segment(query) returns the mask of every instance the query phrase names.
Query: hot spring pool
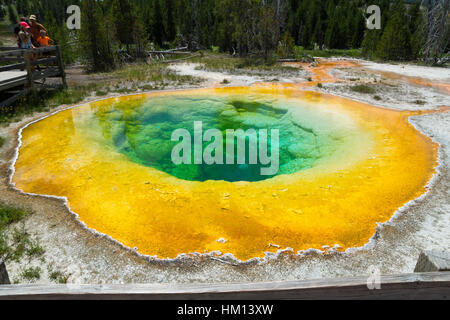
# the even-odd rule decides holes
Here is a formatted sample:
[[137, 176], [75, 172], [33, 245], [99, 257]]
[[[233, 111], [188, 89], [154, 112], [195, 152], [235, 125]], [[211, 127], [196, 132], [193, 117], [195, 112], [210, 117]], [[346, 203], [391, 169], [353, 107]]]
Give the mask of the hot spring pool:
[[[84, 119], [85, 131], [101, 131], [108, 142], [120, 153], [127, 156], [129, 160], [141, 165], [151, 167], [183, 180], [194, 181], [220, 180], [229, 182], [246, 181], [252, 182], [269, 179], [277, 175], [292, 174], [299, 171], [312, 168], [318, 161], [332, 157], [337, 152], [343, 152], [359, 143], [370, 144], [370, 140], [366, 133], [362, 131], [357, 135], [352, 131], [358, 131], [357, 125], [349, 120], [332, 113], [320, 112], [305, 104], [299, 109], [297, 102], [284, 99], [280, 100], [262, 96], [194, 96], [165, 96], [127, 102], [112, 103], [109, 107], [100, 109], [93, 113], [89, 119]], [[250, 164], [250, 140], [254, 138], [256, 147], [261, 143], [258, 130], [265, 129], [269, 133], [275, 128], [279, 131], [278, 146], [279, 160], [277, 173], [261, 175], [261, 168], [268, 165], [262, 165], [258, 160], [256, 164]], [[195, 136], [194, 127], [195, 122], [201, 122], [203, 135], [208, 129], [218, 129], [223, 137], [222, 162], [218, 164], [194, 163], [195, 151], [193, 141]], [[190, 164], [173, 164], [172, 151], [179, 142], [170, 139], [176, 129], [186, 129], [191, 136]], [[226, 142], [231, 138], [227, 139], [226, 130], [254, 130], [254, 136], [246, 136], [245, 147], [245, 160], [238, 164], [237, 139], [234, 143], [233, 160], [227, 165]], [[201, 156], [211, 142], [201, 138], [202, 143]], [[267, 148], [270, 154], [272, 140], [269, 134]]]
[[[29, 193], [65, 197], [69, 207], [87, 227], [110, 236], [128, 247], [135, 248], [142, 254], [172, 259], [183, 253], [230, 253], [240, 260], [247, 260], [286, 248], [296, 251], [338, 245], [343, 249], [365, 245], [373, 235], [377, 224], [389, 220], [398, 208], [423, 193], [437, 163], [437, 146], [411, 126], [407, 120], [412, 113], [386, 110], [344, 99], [274, 85], [264, 87], [208, 89], [156, 93], [109, 99], [65, 110], [31, 124], [23, 129], [13, 180], [17, 188]], [[223, 146], [223, 164], [195, 163], [196, 151], [194, 145], [189, 151], [190, 164], [174, 164], [172, 156], [173, 150], [181, 142], [172, 139], [173, 132], [183, 128], [194, 141], [197, 133], [194, 129], [194, 123], [202, 123], [201, 151], [207, 150], [213, 140], [203, 139], [207, 130], [216, 129], [221, 139], [216, 147]], [[270, 133], [278, 131], [278, 155], [277, 172], [267, 175], [260, 174], [269, 164], [251, 163], [250, 143], [260, 147], [264, 130], [268, 132], [267, 145], [270, 157], [275, 137]], [[226, 130], [255, 130], [256, 135], [243, 136], [247, 148], [240, 164], [236, 148], [231, 154], [224, 144], [230, 140]]]

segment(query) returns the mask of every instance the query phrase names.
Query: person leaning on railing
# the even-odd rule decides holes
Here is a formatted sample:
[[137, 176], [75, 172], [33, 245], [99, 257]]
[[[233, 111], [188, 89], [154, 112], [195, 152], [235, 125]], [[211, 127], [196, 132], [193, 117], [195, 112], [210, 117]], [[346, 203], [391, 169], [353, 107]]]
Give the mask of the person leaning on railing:
[[[41, 24], [37, 22], [37, 19], [35, 15], [31, 15], [29, 18], [30, 22], [30, 31], [33, 35], [32, 40], [35, 47], [47, 47], [51, 45], [53, 45], [53, 40], [48, 37], [47, 33], [47, 29]], [[43, 53], [37, 56], [43, 57], [47, 57], [51, 55], [48, 53]], [[48, 63], [46, 66], [48, 67]], [[38, 65], [38, 69], [40, 69], [39, 67]]]
[[36, 47], [39, 47], [40, 46], [38, 40], [39, 39], [41, 35], [41, 31], [45, 31], [47, 34], [47, 29], [41, 24], [37, 22], [37, 19], [35, 15], [31, 15], [29, 18], [30, 24], [30, 31], [33, 37], [32, 39], [33, 43]]

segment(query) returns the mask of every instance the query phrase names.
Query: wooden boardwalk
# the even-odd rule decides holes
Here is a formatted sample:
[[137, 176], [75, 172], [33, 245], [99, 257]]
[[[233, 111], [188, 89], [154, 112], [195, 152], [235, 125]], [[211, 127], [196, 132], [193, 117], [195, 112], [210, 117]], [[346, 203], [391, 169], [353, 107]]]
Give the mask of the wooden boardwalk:
[[25, 80], [27, 75], [27, 72], [23, 71], [5, 71], [0, 73], [0, 83], [2, 83], [16, 80], [21, 79]]
[[59, 46], [46, 47], [26, 50], [9, 47], [0, 47], [0, 107], [8, 106], [21, 97], [42, 88], [52, 87], [45, 84], [45, 79], [54, 77], [61, 78], [61, 86], [66, 87], [65, 73]]
[[3, 71], [5, 72], [0, 72], [0, 91], [4, 91], [13, 88], [20, 86], [24, 86], [27, 82], [27, 72], [23, 71]]

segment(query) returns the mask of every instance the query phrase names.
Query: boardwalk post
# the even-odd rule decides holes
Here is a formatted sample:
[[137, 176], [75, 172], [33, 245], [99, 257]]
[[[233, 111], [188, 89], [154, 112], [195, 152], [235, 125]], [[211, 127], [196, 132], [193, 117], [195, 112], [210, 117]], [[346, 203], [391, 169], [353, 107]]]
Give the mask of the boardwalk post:
[[8, 274], [4, 262], [1, 262], [0, 265], [0, 285], [6, 285], [10, 284], [10, 282]]
[[66, 88], [67, 88], [66, 77], [64, 69], [64, 67], [61, 53], [60, 46], [56, 46], [56, 50], [58, 62], [59, 68], [60, 71], [63, 84], [63, 87]]
[[32, 92], [33, 94], [35, 90], [33, 78], [33, 71], [32, 69], [30, 55], [31, 55], [28, 50], [23, 53], [24, 54], [25, 66], [27, 74], [28, 86]]

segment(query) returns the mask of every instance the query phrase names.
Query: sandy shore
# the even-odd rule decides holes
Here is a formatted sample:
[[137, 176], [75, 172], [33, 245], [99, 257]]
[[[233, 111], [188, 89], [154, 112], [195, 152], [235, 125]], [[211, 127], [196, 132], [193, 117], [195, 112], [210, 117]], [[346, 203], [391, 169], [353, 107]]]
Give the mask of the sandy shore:
[[[28, 122], [45, 115], [39, 114], [0, 130], [0, 135], [7, 137], [5, 145], [0, 151], [0, 200], [31, 209], [35, 212], [25, 222], [28, 232], [39, 239], [46, 251], [43, 258], [19, 263], [10, 263], [7, 267], [13, 281], [18, 279], [23, 265], [40, 266], [42, 270], [41, 279], [36, 283], [49, 283], [49, 273], [56, 270], [67, 274], [69, 283], [185, 283], [270, 281], [366, 275], [371, 264], [378, 267], [383, 274], [412, 272], [421, 250], [437, 249], [450, 247], [450, 198], [448, 192], [450, 188], [449, 166], [450, 154], [450, 111], [410, 118], [411, 123], [420, 131], [441, 145], [439, 171], [428, 194], [402, 208], [389, 223], [379, 227], [375, 241], [362, 249], [338, 253], [323, 254], [311, 252], [305, 256], [296, 256], [289, 254], [270, 255], [262, 261], [254, 261], [244, 264], [238, 264], [231, 260], [211, 258], [207, 256], [183, 257], [171, 262], [142, 258], [132, 251], [125, 249], [106, 237], [97, 235], [82, 228], [60, 200], [27, 195], [12, 189], [8, 182], [10, 162], [14, 155], [18, 130]], [[389, 108], [409, 110], [433, 109], [449, 103], [449, 96], [436, 88], [415, 86], [396, 79], [390, 79], [375, 72], [370, 74], [372, 63], [363, 62], [364, 69], [353, 68], [335, 70], [333, 74], [344, 81], [337, 83], [328, 83], [321, 88], [314, 87], [313, 90], [335, 94]], [[182, 64], [171, 67], [181, 73], [205, 78], [207, 86], [220, 85], [224, 78], [231, 80], [230, 85], [250, 85], [257, 82], [265, 81], [264, 77], [253, 75], [235, 75], [199, 70], [197, 65]], [[393, 65], [383, 64], [376, 70], [387, 69], [391, 72], [401, 72], [406, 75], [426, 77], [432, 74], [428, 67], [397, 67]], [[365, 95], [348, 90], [348, 86], [359, 83], [378, 85], [381, 100], [374, 99], [374, 95]], [[279, 81], [294, 83], [303, 81], [305, 73]], [[439, 68], [436, 72], [439, 82], [449, 83], [443, 71]], [[425, 104], [416, 104], [419, 99]]]

